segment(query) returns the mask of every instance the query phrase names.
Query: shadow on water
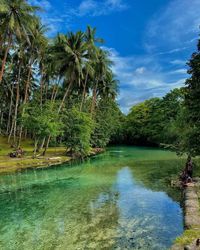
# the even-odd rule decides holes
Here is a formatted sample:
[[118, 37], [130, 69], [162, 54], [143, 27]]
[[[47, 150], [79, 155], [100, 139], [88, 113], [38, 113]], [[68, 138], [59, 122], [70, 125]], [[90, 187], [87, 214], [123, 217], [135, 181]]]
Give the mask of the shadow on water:
[[182, 163], [172, 152], [147, 148], [123, 147], [113, 147], [103, 154], [87, 160], [80, 164], [74, 163], [72, 165], [66, 164], [48, 169], [30, 170], [20, 173], [1, 176], [0, 181], [0, 249], [35, 249], [118, 249], [167, 249], [176, 237], [183, 232], [182, 211], [180, 204], [180, 192], [171, 188], [168, 184], [169, 177], [177, 173]]

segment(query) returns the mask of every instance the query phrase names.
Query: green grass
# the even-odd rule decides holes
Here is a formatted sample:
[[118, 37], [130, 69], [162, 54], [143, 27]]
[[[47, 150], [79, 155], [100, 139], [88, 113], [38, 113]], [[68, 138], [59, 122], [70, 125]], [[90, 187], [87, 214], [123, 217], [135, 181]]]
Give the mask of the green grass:
[[[11, 158], [7, 155], [14, 150], [8, 142], [6, 137], [0, 136], [0, 174], [5, 173], [11, 172], [19, 170], [26, 168], [42, 166], [46, 166], [58, 163], [69, 161], [72, 158], [65, 156], [66, 148], [64, 147], [50, 147], [47, 151], [46, 156], [35, 159], [32, 158], [33, 152], [33, 141], [29, 139], [23, 140], [21, 144], [22, 149], [25, 151], [25, 155], [21, 158]], [[56, 159], [51, 159], [55, 157], [60, 157]]]
[[188, 245], [195, 241], [195, 240], [199, 238], [200, 234], [200, 228], [198, 229], [191, 229], [185, 230], [182, 236], [177, 238], [176, 241], [176, 243], [183, 246]]

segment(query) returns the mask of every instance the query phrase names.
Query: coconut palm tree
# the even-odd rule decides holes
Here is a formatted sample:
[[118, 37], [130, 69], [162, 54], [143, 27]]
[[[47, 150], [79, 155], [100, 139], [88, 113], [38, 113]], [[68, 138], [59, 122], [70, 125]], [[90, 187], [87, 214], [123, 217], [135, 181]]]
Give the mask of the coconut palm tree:
[[118, 80], [116, 80], [114, 75], [113, 75], [112, 71], [108, 70], [106, 73], [104, 80], [104, 81], [100, 82], [103, 84], [101, 85], [100, 83], [99, 90], [99, 95], [103, 98], [107, 97], [110, 98], [115, 99], [118, 93]]
[[85, 64], [85, 72], [83, 84], [83, 91], [81, 103], [80, 107], [80, 111], [81, 111], [85, 100], [86, 94], [86, 86], [88, 83], [88, 77], [93, 77], [94, 73], [94, 68], [93, 68], [95, 60], [96, 62], [97, 60], [97, 56], [98, 50], [96, 45], [97, 43], [101, 43], [105, 42], [100, 38], [96, 38], [96, 28], [93, 28], [89, 26], [88, 25], [86, 31], [84, 35], [85, 41], [87, 45], [88, 55], [88, 60]]
[[15, 41], [16, 38], [22, 39], [26, 39], [29, 42], [28, 34], [30, 33], [30, 29], [37, 18], [34, 16], [35, 12], [35, 11], [39, 9], [38, 7], [29, 5], [25, 0], [7, 0], [0, 3], [0, 10], [1, 30], [3, 31], [2, 40], [4, 44], [5, 50], [1, 66], [0, 75], [0, 83], [1, 83], [4, 72], [7, 57], [12, 45]]
[[[48, 42], [44, 34], [45, 34], [46, 30], [47, 30], [45, 26], [41, 24], [40, 20], [38, 19], [37, 19], [30, 29], [30, 33], [31, 32], [28, 36], [29, 43], [25, 41], [23, 45], [25, 53], [25, 58], [23, 59], [28, 60], [27, 67], [27, 77], [25, 81], [24, 92], [24, 97], [22, 111], [22, 115], [23, 117], [25, 104], [27, 103], [29, 95], [29, 91], [31, 87], [31, 82], [33, 67], [35, 64], [39, 63], [39, 58], [41, 54], [44, 47], [46, 47]], [[20, 127], [19, 138], [19, 143], [20, 145], [22, 133], [22, 126]]]
[[107, 72], [110, 71], [110, 68], [112, 64], [112, 62], [109, 58], [109, 53], [106, 51], [98, 47], [97, 60], [94, 65], [95, 70], [95, 74], [93, 82], [92, 91], [92, 96], [91, 113], [93, 114], [96, 105], [97, 95], [98, 97], [98, 92], [101, 88], [102, 84], [103, 86], [106, 79]]
[[84, 40], [84, 33], [80, 31], [74, 33], [71, 32], [64, 36], [65, 35], [58, 35], [55, 42], [54, 49], [53, 47], [54, 56], [58, 71], [63, 80], [63, 84], [65, 87], [65, 91], [59, 107], [58, 112], [60, 112], [69, 93], [72, 87], [73, 83], [78, 85], [79, 86], [81, 85], [81, 81], [83, 78], [83, 68], [86, 61], [88, 57], [88, 54], [87, 45]]

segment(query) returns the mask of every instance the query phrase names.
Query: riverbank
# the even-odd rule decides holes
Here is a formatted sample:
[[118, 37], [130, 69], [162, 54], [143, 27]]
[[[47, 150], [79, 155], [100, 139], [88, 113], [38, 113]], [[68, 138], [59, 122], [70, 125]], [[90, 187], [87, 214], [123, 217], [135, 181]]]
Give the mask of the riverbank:
[[183, 249], [191, 250], [195, 250], [200, 249], [200, 246], [197, 246], [196, 243], [197, 239], [200, 238], [200, 185], [200, 179], [198, 178], [194, 178], [194, 183], [191, 184], [184, 188], [183, 192], [183, 196], [184, 202], [183, 200], [184, 208], [184, 222], [185, 230], [183, 234], [179, 237], [176, 240], [175, 244], [172, 246], [171, 250], [185, 250]]
[[[74, 159], [74, 157], [66, 156], [66, 148], [64, 147], [50, 147], [47, 152], [45, 156], [41, 156], [34, 158], [32, 157], [33, 151], [33, 144], [31, 140], [26, 140], [22, 141], [22, 147], [25, 152], [25, 155], [21, 158], [13, 158], [9, 157], [9, 153], [13, 151], [13, 150], [7, 142], [7, 138], [1, 136], [0, 139], [0, 175], [3, 174], [20, 171], [24, 169], [31, 168], [46, 168], [50, 166], [56, 165], [64, 163], [69, 162]], [[92, 148], [88, 156], [96, 155], [97, 154], [103, 152], [103, 149], [98, 149]]]

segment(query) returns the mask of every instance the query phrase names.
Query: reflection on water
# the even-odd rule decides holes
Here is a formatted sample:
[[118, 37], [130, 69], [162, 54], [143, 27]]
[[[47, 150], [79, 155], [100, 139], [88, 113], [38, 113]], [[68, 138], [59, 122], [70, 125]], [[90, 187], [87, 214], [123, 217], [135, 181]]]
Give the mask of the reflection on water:
[[63, 249], [71, 250], [78, 249], [152, 249], [167, 249], [175, 238], [183, 232], [182, 211], [179, 204], [180, 194], [178, 190], [172, 190], [167, 184], [167, 178], [178, 170], [181, 163], [172, 152], [141, 148], [119, 147], [121, 148], [112, 148], [106, 153], [80, 164], [65, 165], [48, 169], [28, 171], [0, 177], [0, 249], [26, 250]]

